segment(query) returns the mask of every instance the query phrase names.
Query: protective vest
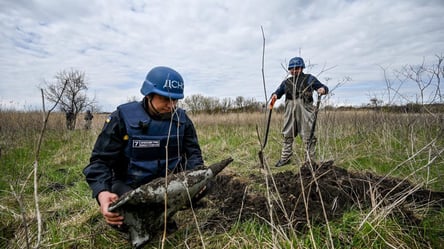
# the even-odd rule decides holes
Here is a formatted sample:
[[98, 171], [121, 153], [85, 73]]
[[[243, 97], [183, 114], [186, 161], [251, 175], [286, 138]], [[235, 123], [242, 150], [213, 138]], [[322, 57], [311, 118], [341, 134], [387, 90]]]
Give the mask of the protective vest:
[[184, 110], [178, 108], [172, 119], [164, 120], [155, 120], [150, 117], [140, 102], [132, 102], [118, 106], [119, 114], [125, 124], [128, 137], [128, 142], [125, 151], [125, 156], [129, 159], [126, 183], [133, 187], [137, 187], [150, 181], [155, 178], [164, 176], [167, 165], [169, 170], [173, 170], [181, 163], [182, 143], [184, 134], [186, 117]]
[[[309, 74], [304, 74], [302, 73], [298, 76], [292, 76], [285, 80], [286, 98], [287, 99], [292, 100], [290, 99], [305, 98], [311, 96], [313, 91], [312, 86], [314, 78], [313, 76]], [[312, 97], [311, 98], [311, 102], [313, 102]]]

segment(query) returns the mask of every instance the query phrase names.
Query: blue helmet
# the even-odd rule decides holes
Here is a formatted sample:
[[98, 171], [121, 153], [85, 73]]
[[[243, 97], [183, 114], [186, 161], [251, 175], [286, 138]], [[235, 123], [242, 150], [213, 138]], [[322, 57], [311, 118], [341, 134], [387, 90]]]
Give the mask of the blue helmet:
[[159, 66], [154, 68], [149, 71], [141, 88], [140, 92], [145, 96], [153, 93], [156, 94], [173, 99], [180, 99], [184, 98], [184, 84], [182, 76], [178, 72], [171, 68], [163, 66]]
[[298, 67], [305, 68], [305, 64], [303, 59], [300, 57], [296, 57], [292, 58], [289, 62], [288, 69], [296, 68]]

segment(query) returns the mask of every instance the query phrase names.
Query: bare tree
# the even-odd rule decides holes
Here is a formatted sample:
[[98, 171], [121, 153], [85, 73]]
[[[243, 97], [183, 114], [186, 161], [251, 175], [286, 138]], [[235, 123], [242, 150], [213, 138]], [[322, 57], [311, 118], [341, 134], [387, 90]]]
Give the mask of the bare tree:
[[216, 110], [218, 110], [220, 106], [219, 101], [219, 99], [215, 97], [206, 97], [202, 99], [203, 110], [209, 114], [216, 112]]
[[434, 55], [437, 59], [437, 64], [433, 65], [429, 70], [429, 73], [435, 76], [435, 84], [436, 82], [435, 88], [436, 86], [435, 94], [433, 98], [434, 100], [438, 100], [440, 104], [444, 102], [443, 95], [441, 91], [441, 79], [444, 78], [444, 66], [443, 62], [444, 58], [444, 55], [440, 54], [442, 55]]
[[374, 97], [370, 99], [370, 105], [375, 108], [378, 109], [383, 103], [383, 101], [375, 97]]
[[245, 103], [245, 98], [242, 96], [237, 96], [235, 99], [235, 104], [238, 109], [242, 109], [244, 107]]
[[228, 112], [232, 107], [232, 102], [233, 102], [231, 98], [226, 97], [222, 99], [220, 105], [221, 103], [221, 111], [224, 113]]
[[[75, 127], [77, 115], [89, 106], [93, 106], [94, 101], [90, 101], [87, 96], [86, 93], [88, 89], [87, 83], [85, 80], [85, 73], [74, 69], [67, 71], [62, 71], [56, 74], [54, 83], [50, 83], [46, 82], [45, 94], [48, 101], [55, 103], [59, 100], [58, 105], [59, 109], [66, 114], [66, 122], [68, 130], [73, 130]], [[66, 86], [65, 90], [63, 92], [63, 86]]]
[[[444, 76], [444, 55], [435, 55], [437, 62], [429, 64], [423, 59], [422, 63], [418, 65], [404, 65], [401, 69], [393, 70], [390, 75], [385, 67], [379, 66], [383, 72], [388, 95], [388, 105], [392, 105], [397, 99], [409, 103], [415, 103], [423, 106], [429, 104], [443, 103], [444, 101], [443, 95], [441, 89], [441, 81]], [[410, 98], [402, 92], [402, 89], [411, 83], [415, 84], [418, 89], [415, 100]], [[393, 76], [393, 79], [389, 78]]]
[[442, 62], [444, 57], [442, 56], [436, 56], [438, 61], [437, 64], [426, 65], [425, 60], [419, 65], [407, 65], [402, 68], [400, 72], [403, 76], [412, 81], [416, 84], [419, 90], [419, 95], [416, 102], [419, 102], [421, 105], [434, 103], [438, 102], [442, 102], [442, 96], [440, 88], [440, 84], [441, 78], [443, 74], [443, 67]]
[[187, 96], [183, 101], [183, 103], [190, 112], [196, 113], [202, 111], [203, 111], [203, 99], [205, 98], [203, 95], [199, 94], [193, 94], [195, 95]]

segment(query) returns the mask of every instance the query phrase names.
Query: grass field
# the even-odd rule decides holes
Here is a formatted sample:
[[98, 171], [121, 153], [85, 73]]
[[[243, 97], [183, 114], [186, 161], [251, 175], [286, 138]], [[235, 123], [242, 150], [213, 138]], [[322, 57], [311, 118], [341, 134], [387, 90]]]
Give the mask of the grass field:
[[[37, 162], [35, 152], [42, 125], [42, 113], [0, 111], [0, 248], [32, 248], [38, 244], [40, 248], [131, 248], [123, 236], [106, 225], [98, 211], [98, 205], [91, 197], [91, 192], [83, 177], [82, 170], [87, 164], [93, 145], [107, 114], [96, 114], [91, 130], [77, 129], [73, 131], [66, 131], [62, 114], [57, 113], [51, 114]], [[413, 184], [436, 191], [444, 192], [444, 114], [388, 114], [383, 112], [365, 111], [320, 111], [317, 128], [317, 154], [320, 161], [334, 160], [335, 165], [354, 172], [370, 172], [374, 174], [406, 179]], [[331, 220], [328, 224], [316, 224], [296, 233], [283, 233], [278, 224], [269, 224], [254, 220], [238, 223], [223, 233], [197, 230], [191, 217], [177, 217], [181, 221], [189, 221], [189, 225], [182, 223], [178, 232], [167, 237], [166, 241], [156, 240], [144, 248], [350, 248], [444, 248], [444, 209], [434, 210], [421, 206], [413, 209], [420, 222], [409, 227], [395, 216], [388, 215], [372, 217], [363, 226], [359, 226], [371, 210], [353, 207], [339, 219]], [[259, 138], [264, 134], [266, 115], [262, 113], [238, 113], [211, 115], [191, 115], [197, 130], [206, 165], [231, 156], [235, 161], [224, 171], [240, 177], [254, 175], [260, 176], [258, 152], [260, 148]], [[268, 143], [264, 151], [266, 162], [274, 173], [297, 172], [303, 161], [303, 152], [300, 138], [296, 139], [292, 166], [273, 168], [280, 155], [282, 115], [273, 113]], [[35, 186], [37, 187], [40, 217], [36, 215]], [[198, 219], [206, 215], [207, 211], [195, 211]], [[77, 127], [83, 127], [82, 120], [78, 119]], [[181, 213], [177, 215], [190, 215], [190, 213]], [[37, 167], [36, 176], [32, 171]]]

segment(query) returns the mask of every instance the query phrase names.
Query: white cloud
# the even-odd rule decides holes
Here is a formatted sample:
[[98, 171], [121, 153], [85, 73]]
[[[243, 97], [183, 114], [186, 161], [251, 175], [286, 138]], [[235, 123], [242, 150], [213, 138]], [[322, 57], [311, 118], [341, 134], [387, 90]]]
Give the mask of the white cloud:
[[210, 96], [228, 97], [245, 96], [264, 100], [261, 71], [262, 41], [261, 25], [263, 26], [266, 40], [265, 71], [268, 95], [274, 90], [286, 74], [280, 66], [301, 53], [308, 63], [316, 64], [311, 73], [318, 74], [324, 66], [334, 68], [322, 74], [319, 78], [330, 77], [337, 80], [349, 75], [354, 81], [337, 90], [331, 101], [338, 103], [360, 104], [368, 101], [370, 95], [384, 90], [385, 85], [381, 67], [394, 68], [407, 64], [421, 64], [423, 57], [433, 60], [435, 54], [442, 54], [444, 45], [444, 4], [441, 0], [429, 1], [352, 1], [348, 0], [322, 1], [221, 1], [152, 1], [110, 1], [100, 0], [78, 1], [26, 1], [9, 0], [0, 2], [0, 53], [0, 107], [6, 103], [18, 103], [39, 106], [40, 94], [38, 87], [44, 80], [51, 81], [57, 72], [72, 68], [84, 71], [90, 85], [90, 92], [104, 109], [111, 111], [119, 104], [134, 96], [140, 97], [139, 88], [148, 70], [157, 65], [171, 66], [180, 72], [186, 80], [186, 95], [198, 93]]

